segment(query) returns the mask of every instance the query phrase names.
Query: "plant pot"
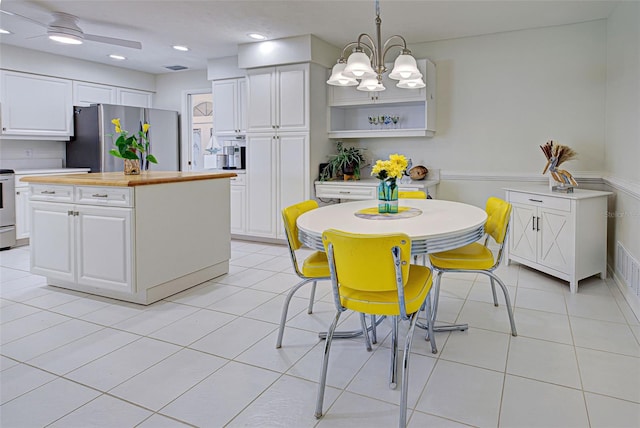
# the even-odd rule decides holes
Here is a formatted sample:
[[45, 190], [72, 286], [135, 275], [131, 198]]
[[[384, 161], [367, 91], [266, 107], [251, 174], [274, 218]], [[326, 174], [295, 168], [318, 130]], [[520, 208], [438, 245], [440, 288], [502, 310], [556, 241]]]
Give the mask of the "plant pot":
[[139, 159], [124, 159], [124, 174], [127, 175], [139, 175], [141, 171]]

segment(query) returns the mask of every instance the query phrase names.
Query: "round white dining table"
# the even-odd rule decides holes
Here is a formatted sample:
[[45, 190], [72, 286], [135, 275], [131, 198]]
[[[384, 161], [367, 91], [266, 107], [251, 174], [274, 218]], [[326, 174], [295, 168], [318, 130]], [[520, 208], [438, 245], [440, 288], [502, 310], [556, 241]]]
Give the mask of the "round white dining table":
[[357, 201], [324, 206], [304, 213], [297, 220], [300, 241], [312, 249], [323, 251], [322, 233], [328, 229], [336, 229], [352, 233], [369, 234], [405, 233], [412, 239], [412, 256], [450, 250], [476, 241], [482, 237], [487, 216], [483, 209], [467, 204], [450, 201], [430, 199], [399, 199], [399, 205], [403, 213], [382, 215], [363, 215], [362, 210], [377, 208], [377, 200]]

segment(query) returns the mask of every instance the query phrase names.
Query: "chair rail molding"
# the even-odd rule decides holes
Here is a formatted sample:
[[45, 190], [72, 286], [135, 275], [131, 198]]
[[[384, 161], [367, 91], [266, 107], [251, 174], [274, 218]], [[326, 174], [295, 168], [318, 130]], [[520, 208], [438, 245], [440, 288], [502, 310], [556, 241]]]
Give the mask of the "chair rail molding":
[[[502, 181], [525, 182], [540, 182], [545, 183], [549, 181], [549, 176], [536, 173], [497, 173], [494, 171], [478, 171], [472, 172], [449, 170], [441, 170], [440, 177], [441, 180], [472, 181]], [[586, 172], [577, 172], [573, 174], [574, 178], [579, 182], [597, 184], [602, 184], [605, 174], [601, 172], [595, 172], [590, 171]]]

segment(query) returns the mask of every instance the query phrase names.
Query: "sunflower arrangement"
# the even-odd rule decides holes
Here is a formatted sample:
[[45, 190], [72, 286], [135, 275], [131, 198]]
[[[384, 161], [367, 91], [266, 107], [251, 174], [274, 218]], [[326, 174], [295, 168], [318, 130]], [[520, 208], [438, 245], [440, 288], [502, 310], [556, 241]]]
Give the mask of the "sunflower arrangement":
[[372, 169], [371, 175], [373, 175], [380, 180], [392, 182], [391, 184], [395, 186], [395, 180], [402, 178], [408, 165], [408, 160], [404, 155], [396, 154], [390, 155], [388, 160], [377, 160]]
[[116, 147], [108, 152], [113, 156], [127, 160], [139, 160], [141, 165], [144, 169], [148, 169], [149, 162], [157, 164], [157, 160], [152, 154], [148, 153], [150, 145], [148, 134], [150, 126], [148, 123], [144, 123], [141, 130], [136, 134], [129, 135], [128, 131], [121, 129], [120, 118], [116, 118], [111, 121], [115, 128], [115, 131], [118, 136], [114, 143]]

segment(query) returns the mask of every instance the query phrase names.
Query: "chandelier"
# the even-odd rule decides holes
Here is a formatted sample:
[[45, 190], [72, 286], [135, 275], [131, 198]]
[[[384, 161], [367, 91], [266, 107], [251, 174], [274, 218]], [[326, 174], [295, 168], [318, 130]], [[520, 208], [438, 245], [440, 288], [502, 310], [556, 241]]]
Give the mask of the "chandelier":
[[[390, 79], [398, 80], [397, 87], [402, 88], [423, 88], [425, 85], [415, 59], [407, 47], [406, 40], [400, 35], [394, 35], [388, 38], [383, 45], [381, 37], [381, 23], [379, 1], [375, 0], [376, 16], [375, 20], [376, 30], [376, 36], [375, 40], [367, 33], [360, 34], [357, 41], [351, 42], [344, 46], [341, 56], [333, 67], [332, 72], [327, 84], [337, 86], [357, 86], [356, 90], [375, 92], [385, 90], [382, 80], [382, 76], [387, 70], [385, 63], [385, 58], [392, 49], [399, 48], [400, 52], [396, 59], [392, 70], [389, 75]], [[345, 54], [348, 48], [352, 48], [352, 53], [345, 60]]]

